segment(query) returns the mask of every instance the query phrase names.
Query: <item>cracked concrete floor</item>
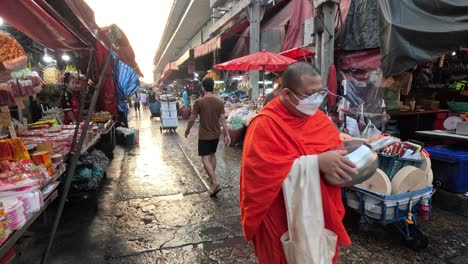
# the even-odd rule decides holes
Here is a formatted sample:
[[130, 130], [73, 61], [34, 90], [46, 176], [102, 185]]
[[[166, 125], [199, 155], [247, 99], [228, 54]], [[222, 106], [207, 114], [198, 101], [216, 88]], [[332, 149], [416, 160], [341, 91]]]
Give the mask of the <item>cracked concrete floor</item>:
[[[108, 179], [95, 200], [68, 202], [49, 263], [108, 263], [113, 264], [136, 263], [257, 263], [251, 245], [243, 239], [240, 223], [238, 193], [241, 149], [219, 147], [217, 174], [224, 187], [216, 199], [209, 198], [204, 182], [208, 181], [197, 153], [196, 127], [187, 141], [183, 136], [186, 122], [182, 121], [176, 133], [160, 132], [158, 119], [150, 120], [148, 111], [140, 118], [132, 117], [131, 126], [140, 128], [140, 146], [126, 150], [117, 147], [114, 160], [108, 171]], [[429, 249], [415, 253], [402, 245], [395, 230], [378, 226], [361, 225], [360, 233], [351, 235], [353, 246], [343, 249], [340, 255], [340, 263], [467, 263], [468, 225], [466, 218], [435, 209], [431, 220], [423, 226], [423, 231], [430, 236]], [[39, 220], [31, 229], [33, 236], [26, 236], [17, 248], [19, 256], [14, 263], [39, 263], [39, 259], [47, 239], [54, 206], [42, 224]]]

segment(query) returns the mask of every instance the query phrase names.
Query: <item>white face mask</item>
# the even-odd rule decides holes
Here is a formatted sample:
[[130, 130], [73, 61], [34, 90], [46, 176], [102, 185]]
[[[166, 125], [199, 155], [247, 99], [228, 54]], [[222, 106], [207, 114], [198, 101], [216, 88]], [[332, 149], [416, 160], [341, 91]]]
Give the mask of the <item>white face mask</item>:
[[[306, 115], [314, 115], [317, 111], [322, 103], [328, 92], [324, 91], [320, 91], [320, 92], [315, 93], [306, 98], [299, 100], [299, 104], [295, 106], [297, 110]], [[295, 94], [296, 98], [298, 97]]]

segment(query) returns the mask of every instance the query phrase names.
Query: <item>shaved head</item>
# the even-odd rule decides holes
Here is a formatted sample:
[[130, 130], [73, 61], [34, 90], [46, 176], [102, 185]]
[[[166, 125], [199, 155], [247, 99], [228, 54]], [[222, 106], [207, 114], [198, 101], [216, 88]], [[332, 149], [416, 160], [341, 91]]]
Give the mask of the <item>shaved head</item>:
[[310, 77], [320, 76], [319, 72], [310, 64], [303, 62], [297, 62], [289, 65], [285, 71], [282, 76], [282, 83], [281, 88], [288, 88], [295, 91], [298, 87], [302, 86], [304, 76], [312, 76]]

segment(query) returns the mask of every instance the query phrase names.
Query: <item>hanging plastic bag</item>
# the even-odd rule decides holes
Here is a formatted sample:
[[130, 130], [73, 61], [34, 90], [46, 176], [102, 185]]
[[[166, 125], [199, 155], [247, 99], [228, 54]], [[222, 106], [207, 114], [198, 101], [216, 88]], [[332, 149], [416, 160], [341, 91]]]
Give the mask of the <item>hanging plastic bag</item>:
[[345, 99], [347, 98], [341, 97], [338, 104], [338, 108], [339, 118], [340, 120], [344, 120], [345, 114], [343, 111], [343, 110], [348, 111], [349, 109], [349, 102]]
[[376, 128], [374, 124], [369, 119], [369, 121], [362, 134], [362, 138], [369, 139], [373, 136], [376, 135], [378, 136], [382, 134], [380, 130]]

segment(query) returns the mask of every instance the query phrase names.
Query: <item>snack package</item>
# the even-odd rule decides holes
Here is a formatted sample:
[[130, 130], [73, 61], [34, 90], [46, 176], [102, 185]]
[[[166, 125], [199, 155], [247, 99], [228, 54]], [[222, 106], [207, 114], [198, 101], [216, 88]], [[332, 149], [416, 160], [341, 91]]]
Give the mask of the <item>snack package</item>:
[[32, 155], [32, 159], [34, 163], [35, 164], [39, 166], [40, 165], [45, 165], [45, 167], [53, 166], [52, 165], [52, 163], [50, 153], [45, 151], [40, 151], [42, 152], [37, 152]]
[[15, 105], [16, 103], [12, 92], [10, 86], [6, 83], [0, 83], [0, 106], [9, 105]]
[[13, 154], [11, 150], [10, 145], [7, 140], [0, 140], [0, 160], [1, 162], [6, 161], [13, 160]]
[[3, 31], [0, 31], [0, 64], [1, 68], [10, 71], [18, 70], [26, 66], [27, 58], [26, 54], [24, 50], [18, 42], [9, 34]]
[[10, 147], [12, 153], [15, 160], [31, 159], [30, 158], [29, 152], [28, 152], [22, 139], [20, 138], [13, 138], [15, 139], [10, 139], [8, 140]]

